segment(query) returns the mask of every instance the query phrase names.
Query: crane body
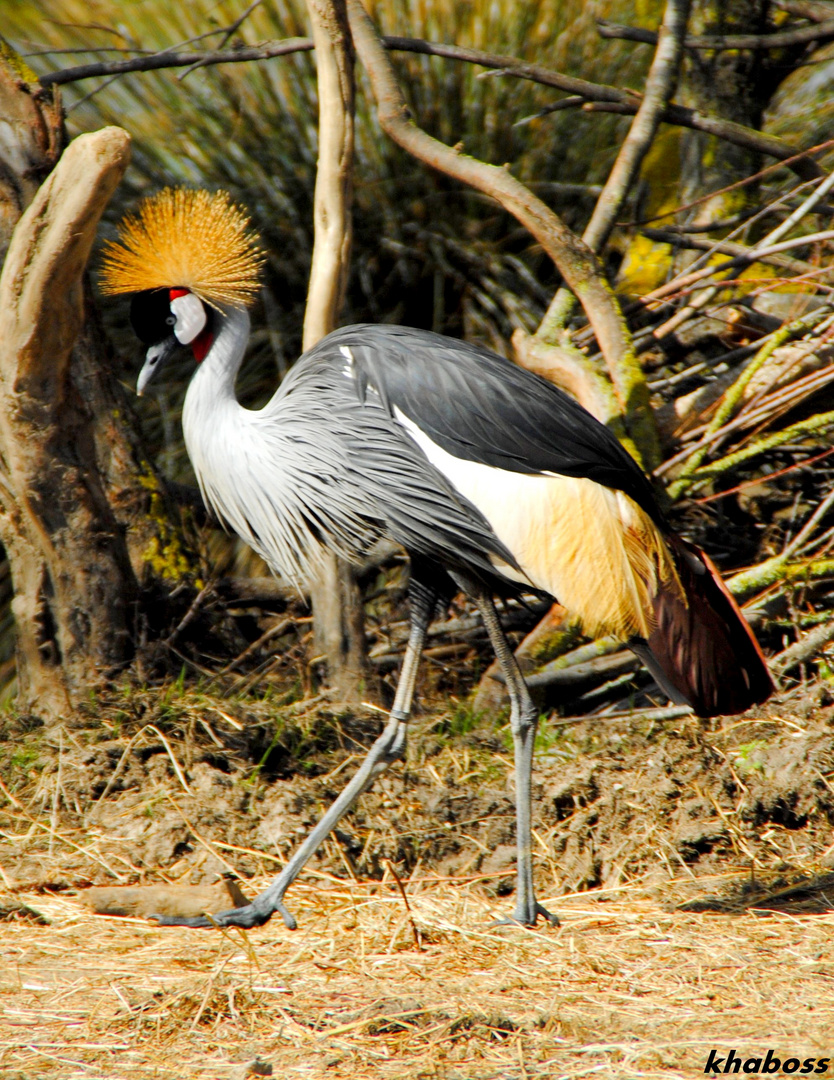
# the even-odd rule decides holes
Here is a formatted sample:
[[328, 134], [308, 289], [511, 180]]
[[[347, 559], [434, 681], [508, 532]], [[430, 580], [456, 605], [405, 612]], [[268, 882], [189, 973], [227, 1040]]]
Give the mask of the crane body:
[[182, 420], [186, 446], [207, 505], [278, 572], [303, 586], [316, 571], [326, 550], [357, 561], [383, 536], [398, 543], [411, 557], [411, 630], [390, 719], [355, 776], [272, 884], [249, 905], [204, 919], [159, 917], [162, 923], [257, 926], [278, 911], [288, 926], [296, 925], [282, 898], [316, 848], [372, 780], [404, 751], [420, 653], [437, 603], [462, 588], [477, 602], [509, 691], [516, 774], [518, 878], [514, 921], [533, 926], [539, 917], [557, 921], [534, 897], [531, 845], [531, 775], [537, 713], [495, 611], [492, 597], [534, 592], [555, 597], [577, 617], [588, 634], [614, 633], [632, 646], [673, 701], [689, 703], [700, 716], [737, 712], [766, 699], [773, 687], [756, 640], [706, 555], [670, 532], [656, 503], [650, 482], [613, 435], [563, 391], [483, 348], [413, 328], [361, 324], [334, 331], [301, 357], [262, 410], [246, 410], [236, 400], [234, 386], [250, 334], [244, 297], [212, 296], [202, 280], [190, 280], [178, 265], [158, 271], [164, 279], [110, 275], [111, 291], [136, 291], [131, 319], [149, 348], [138, 386], [141, 392], [176, 345], [190, 344], [199, 363], [186, 394]]

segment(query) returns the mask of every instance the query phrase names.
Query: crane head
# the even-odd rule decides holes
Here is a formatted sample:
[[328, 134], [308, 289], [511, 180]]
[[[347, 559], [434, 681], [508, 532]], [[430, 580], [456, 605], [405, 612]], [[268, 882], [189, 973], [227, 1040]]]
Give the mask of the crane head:
[[181, 346], [190, 346], [198, 363], [206, 356], [213, 339], [213, 312], [197, 295], [184, 288], [145, 290], [134, 295], [131, 302], [130, 321], [137, 336], [147, 347], [146, 358], [137, 381], [137, 394], [141, 396], [145, 388]]
[[130, 319], [140, 339], [149, 346], [137, 386], [139, 394], [179, 345], [190, 345], [199, 362], [211, 346], [214, 312], [226, 306], [244, 307], [251, 303], [259, 288], [262, 267], [266, 257], [250, 227], [247, 215], [232, 203], [227, 193], [168, 188], [142, 201], [135, 215], [128, 215], [120, 227], [118, 241], [106, 244], [101, 282], [104, 293], [134, 293]]

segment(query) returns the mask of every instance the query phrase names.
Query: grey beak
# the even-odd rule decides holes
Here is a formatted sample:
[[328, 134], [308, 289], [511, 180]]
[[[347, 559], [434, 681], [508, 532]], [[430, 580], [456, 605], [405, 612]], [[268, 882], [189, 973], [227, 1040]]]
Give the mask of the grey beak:
[[177, 349], [181, 347], [175, 336], [171, 334], [168, 338], [152, 345], [147, 350], [145, 362], [138, 377], [136, 389], [137, 396], [142, 396], [146, 387], [171, 357]]

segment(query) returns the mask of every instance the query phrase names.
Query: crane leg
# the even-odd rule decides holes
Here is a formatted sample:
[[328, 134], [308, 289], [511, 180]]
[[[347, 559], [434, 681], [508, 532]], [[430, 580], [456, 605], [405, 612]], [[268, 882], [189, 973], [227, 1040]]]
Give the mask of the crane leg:
[[516, 904], [513, 916], [498, 923], [534, 926], [541, 915], [553, 926], [559, 926], [559, 919], [536, 901], [533, 880], [531, 820], [532, 810], [532, 765], [538, 714], [517, 662], [498, 619], [492, 597], [478, 586], [467, 583], [467, 589], [477, 602], [494, 651], [504, 676], [511, 703], [511, 726], [514, 748], [517, 824], [517, 881]]
[[296, 929], [296, 920], [283, 903], [284, 895], [310, 858], [356, 800], [392, 762], [404, 756], [409, 721], [419, 660], [425, 643], [428, 626], [434, 613], [437, 600], [437, 592], [412, 580], [410, 591], [410, 632], [394, 702], [387, 724], [351, 780], [296, 851], [278, 877], [249, 904], [208, 916], [187, 917], [181, 916], [150, 915], [160, 925], [174, 925], [194, 927], [235, 926], [247, 929], [265, 924], [277, 911], [289, 929]]

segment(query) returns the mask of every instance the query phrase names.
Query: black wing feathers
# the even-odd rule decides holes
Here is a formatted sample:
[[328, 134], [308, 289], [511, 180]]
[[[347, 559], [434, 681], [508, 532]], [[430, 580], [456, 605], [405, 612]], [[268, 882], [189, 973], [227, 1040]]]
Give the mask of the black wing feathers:
[[382, 404], [390, 414], [396, 406], [437, 444], [457, 457], [509, 471], [532, 474], [551, 472], [574, 477], [587, 477], [610, 488], [624, 491], [658, 522], [661, 518], [650, 482], [613, 434], [563, 391], [535, 375], [484, 348], [417, 329], [380, 325], [356, 325], [333, 332], [318, 347], [328, 351], [348, 347], [353, 357], [357, 382], [364, 396], [369, 385], [378, 391]]

